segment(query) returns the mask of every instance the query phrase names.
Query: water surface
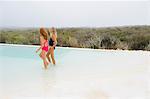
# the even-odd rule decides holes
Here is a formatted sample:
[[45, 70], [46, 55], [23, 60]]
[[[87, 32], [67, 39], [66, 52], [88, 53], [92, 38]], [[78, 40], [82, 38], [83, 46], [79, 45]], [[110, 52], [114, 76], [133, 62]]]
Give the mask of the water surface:
[[149, 84], [148, 79], [149, 75], [150, 57], [150, 52], [136, 51], [115, 51], [110, 50], [108, 51], [102, 50], [96, 51], [98, 50], [86, 50], [63, 48], [56, 48], [55, 53], [56, 63], [57, 61], [56, 67], [50, 64], [48, 70], [43, 70], [43, 64], [37, 53], [35, 53], [36, 47], [10, 46], [2, 46], [1, 44], [0, 49], [0, 99], [28, 99], [32, 98], [41, 99], [97, 99], [149, 99]]

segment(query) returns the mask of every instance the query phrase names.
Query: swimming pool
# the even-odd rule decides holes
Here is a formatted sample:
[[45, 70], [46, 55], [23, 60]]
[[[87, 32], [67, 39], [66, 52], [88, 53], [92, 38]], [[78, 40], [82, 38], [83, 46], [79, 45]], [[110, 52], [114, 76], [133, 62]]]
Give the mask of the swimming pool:
[[37, 53], [35, 51], [37, 47], [23, 46], [1, 45], [0, 46], [0, 99], [60, 99], [145, 99], [149, 97], [149, 83], [148, 79], [149, 75], [150, 57], [150, 52], [144, 51], [128, 51], [98, 50], [65, 48], [57, 47], [55, 51], [55, 56], [57, 64], [54, 66], [50, 64], [48, 70], [45, 70], [42, 68], [43, 64]]

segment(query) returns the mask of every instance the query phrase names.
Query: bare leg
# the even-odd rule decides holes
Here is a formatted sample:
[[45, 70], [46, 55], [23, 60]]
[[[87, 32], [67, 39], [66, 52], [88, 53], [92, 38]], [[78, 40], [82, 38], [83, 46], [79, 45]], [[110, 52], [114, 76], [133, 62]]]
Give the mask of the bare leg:
[[46, 52], [44, 51], [42, 51], [42, 57], [45, 69], [47, 69], [48, 65], [48, 62], [46, 60]]
[[54, 56], [54, 48], [51, 48], [50, 50], [51, 54], [51, 58], [54, 65], [56, 64]]
[[42, 52], [39, 54], [40, 58], [44, 59], [42, 57]]
[[51, 63], [50, 56], [50, 49], [49, 49], [47, 54], [46, 55], [47, 58], [50, 63]]
[[44, 67], [46, 69], [48, 68], [48, 64], [45, 59], [44, 61], [43, 59]]

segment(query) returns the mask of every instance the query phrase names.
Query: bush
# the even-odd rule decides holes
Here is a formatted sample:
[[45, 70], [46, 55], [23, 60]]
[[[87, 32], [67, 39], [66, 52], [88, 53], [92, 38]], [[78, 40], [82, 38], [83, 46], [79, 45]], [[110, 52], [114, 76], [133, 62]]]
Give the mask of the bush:
[[69, 37], [69, 46], [76, 47], [78, 47], [78, 42], [76, 38], [74, 37]]
[[7, 43], [18, 44], [27, 44], [26, 38], [21, 35], [17, 34], [10, 34], [9, 36], [8, 34], [8, 39], [6, 41]]
[[146, 50], [150, 51], [150, 41], [148, 45], [145, 49]]
[[143, 50], [149, 45], [149, 41], [150, 41], [147, 37], [141, 36], [136, 36], [132, 37], [129, 43], [130, 46], [129, 49], [134, 50]]
[[[67, 47], [65, 46], [72, 47], [93, 48], [96, 49], [102, 48], [109, 49], [120, 49], [145, 50], [150, 50], [150, 26], [129, 26], [127, 27], [119, 27], [99, 28], [59, 28], [57, 29], [58, 37], [58, 41], [57, 45]], [[36, 45], [40, 43], [39, 40], [39, 28], [22, 28], [24, 29], [19, 28], [17, 29], [0, 29], [0, 42], [2, 43], [6, 43], [25, 44], [36, 44]]]
[[0, 36], [0, 43], [6, 43], [6, 35], [3, 34], [5, 33], [1, 33]]
[[117, 50], [118, 49], [127, 50], [128, 48], [128, 44], [125, 42], [118, 41], [116, 45]]
[[106, 35], [102, 37], [101, 44], [101, 48], [112, 49], [116, 49], [116, 46], [117, 42], [115, 38], [108, 35]]

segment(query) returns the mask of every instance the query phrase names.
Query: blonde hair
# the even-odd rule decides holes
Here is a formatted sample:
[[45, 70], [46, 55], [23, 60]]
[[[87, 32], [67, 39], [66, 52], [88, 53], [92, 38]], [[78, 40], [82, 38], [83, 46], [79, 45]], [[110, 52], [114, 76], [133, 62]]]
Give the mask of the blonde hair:
[[[49, 35], [51, 38], [53, 33], [56, 37], [57, 39], [57, 33], [56, 28], [52, 27], [53, 28], [49, 29], [49, 33], [50, 33]], [[51, 32], [52, 32], [52, 33], [51, 34]]]

